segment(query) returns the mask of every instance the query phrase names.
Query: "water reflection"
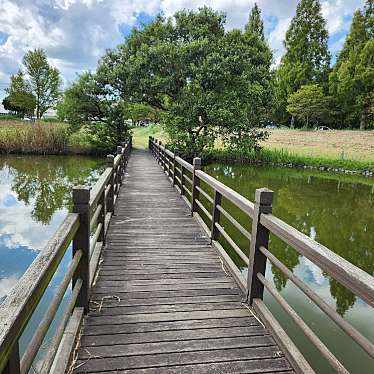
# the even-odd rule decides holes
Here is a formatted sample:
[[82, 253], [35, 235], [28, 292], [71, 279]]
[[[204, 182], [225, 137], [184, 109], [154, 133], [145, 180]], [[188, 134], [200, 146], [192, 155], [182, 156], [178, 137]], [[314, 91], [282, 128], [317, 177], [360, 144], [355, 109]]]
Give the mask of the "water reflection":
[[[293, 226], [303, 233], [323, 244], [341, 256], [370, 274], [374, 274], [374, 230], [369, 230], [369, 227], [374, 227], [374, 207], [373, 180], [357, 177], [319, 173], [310, 171], [261, 167], [251, 167], [219, 165], [210, 165], [205, 170], [253, 201], [255, 189], [265, 186], [275, 191], [274, 214]], [[292, 271], [299, 265], [309, 274], [308, 283], [322, 283], [325, 279], [328, 283], [330, 292], [336, 303], [336, 309], [342, 316], [355, 304], [356, 298], [352, 293], [305, 258], [301, 264], [301, 256], [292, 248], [277, 238], [271, 235], [269, 249]], [[272, 265], [273, 282], [280, 292], [287, 284], [288, 280], [283, 273]]]
[[[205, 171], [248, 198], [253, 201], [256, 188], [267, 187], [275, 191], [273, 210], [274, 214], [310, 237], [325, 245], [333, 251], [370, 274], [374, 274], [374, 180], [356, 176], [350, 176], [301, 170], [256, 166], [224, 165], [214, 164], [206, 167]], [[271, 235], [269, 248], [281, 261], [349, 322], [370, 340], [374, 342], [374, 315], [370, 307], [314, 264], [279, 239]], [[352, 373], [372, 373], [373, 360], [346, 335], [274, 266], [268, 265], [266, 277], [271, 280], [283, 296], [296, 311], [346, 367]], [[334, 373], [331, 368], [285, 313], [279, 305], [266, 291], [263, 299], [269, 308], [318, 373]], [[249, 251], [249, 242], [223, 217], [222, 224], [226, 230], [247, 254]], [[224, 208], [229, 212], [249, 231], [252, 223], [247, 217], [227, 201], [223, 201]], [[222, 244], [245, 275], [246, 271], [245, 264], [221, 237]], [[204, 204], [209, 204], [205, 199]], [[204, 189], [210, 190], [204, 185]]]
[[87, 157], [53, 156], [0, 156], [0, 256], [1, 260], [0, 269], [0, 301], [7, 295], [16, 282], [25, 271], [61, 223], [70, 207], [71, 201], [71, 190], [74, 185], [85, 183], [94, 183], [103, 167], [103, 161]]

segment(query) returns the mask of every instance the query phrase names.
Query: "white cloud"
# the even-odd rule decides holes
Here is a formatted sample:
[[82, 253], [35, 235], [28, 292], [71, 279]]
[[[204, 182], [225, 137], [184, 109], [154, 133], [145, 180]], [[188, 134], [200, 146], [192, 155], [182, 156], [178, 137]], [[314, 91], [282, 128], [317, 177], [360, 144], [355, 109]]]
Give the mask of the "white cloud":
[[9, 277], [0, 279], [0, 302], [1, 304], [1, 299], [8, 295], [12, 288], [14, 287], [18, 280], [20, 276], [16, 274], [13, 275]]
[[[64, 209], [58, 211], [53, 214], [51, 221], [47, 226], [30, 219], [33, 208], [33, 200], [28, 205], [18, 200], [16, 193], [12, 192], [11, 187], [11, 178], [8, 171], [5, 169], [0, 172], [0, 231], [2, 240], [1, 244], [7, 248], [12, 249], [16, 249], [21, 246], [36, 251], [43, 249], [47, 242], [52, 236], [63, 219], [66, 215], [67, 211]], [[17, 202], [15, 210], [14, 205], [10, 205], [5, 202], [10, 198]]]
[[[23, 55], [27, 50], [39, 47], [46, 49], [50, 62], [61, 70], [64, 80], [69, 81], [75, 79], [76, 72], [95, 69], [97, 59], [105, 53], [105, 49], [115, 47], [123, 38], [119, 29], [120, 24], [135, 25], [136, 17], [141, 13], [155, 15], [161, 11], [167, 16], [171, 15], [176, 11], [184, 8], [195, 9], [206, 5], [227, 14], [227, 28], [243, 27], [247, 21], [249, 11], [255, 0], [126, 0], [34, 0], [0, 0], [0, 31], [9, 34], [7, 41], [0, 47], [0, 89], [4, 87], [4, 83], [9, 81], [10, 74], [15, 73], [21, 64]], [[270, 25], [269, 40], [270, 45], [275, 52], [275, 59], [277, 63], [284, 52], [282, 42], [289, 23], [295, 12], [297, 0], [280, 1], [276, 0], [257, 0], [266, 20], [266, 25]], [[332, 34], [347, 30], [349, 26], [349, 16], [359, 7], [363, 6], [364, 0], [325, 0], [321, 2], [323, 13], [327, 20], [328, 28]]]

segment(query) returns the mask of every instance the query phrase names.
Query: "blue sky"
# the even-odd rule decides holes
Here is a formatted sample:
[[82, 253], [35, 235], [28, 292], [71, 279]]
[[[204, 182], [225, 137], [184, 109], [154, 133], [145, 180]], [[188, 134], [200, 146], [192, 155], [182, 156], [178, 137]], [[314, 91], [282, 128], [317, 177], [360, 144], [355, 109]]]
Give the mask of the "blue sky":
[[[9, 82], [9, 77], [20, 68], [23, 56], [27, 50], [40, 47], [46, 50], [50, 63], [60, 69], [65, 87], [74, 80], [78, 74], [85, 70], [94, 70], [98, 59], [104, 54], [106, 49], [116, 47], [132, 29], [150, 21], [161, 11], [166, 17], [181, 9], [197, 9], [202, 6], [206, 5], [227, 14], [227, 28], [243, 28], [248, 18], [248, 14], [254, 2], [253, 0], [211, 0], [205, 1], [193, 0], [39, 0], [0, 0], [0, 100], [4, 95], [4, 90]], [[261, 9], [265, 23], [265, 31], [270, 45], [274, 52], [274, 63], [278, 64], [284, 51], [282, 43], [291, 19], [295, 13], [298, 0], [257, 0], [258, 5]], [[329, 46], [333, 57], [339, 51], [349, 28], [353, 11], [364, 6], [364, 0], [321, 0], [322, 10], [327, 22], [330, 38]]]

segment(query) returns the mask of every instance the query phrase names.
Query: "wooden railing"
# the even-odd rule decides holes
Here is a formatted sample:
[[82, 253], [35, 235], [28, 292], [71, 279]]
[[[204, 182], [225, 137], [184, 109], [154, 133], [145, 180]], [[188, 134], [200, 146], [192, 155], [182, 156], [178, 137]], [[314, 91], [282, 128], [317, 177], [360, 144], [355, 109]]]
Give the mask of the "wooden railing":
[[[270, 232], [289, 245], [339, 282], [370, 306], [374, 308], [374, 277], [357, 267], [319, 243], [308, 237], [272, 214], [273, 191], [263, 188], [256, 190], [254, 204], [233, 190], [201, 170], [201, 159], [195, 158], [192, 165], [176, 155], [155, 139], [150, 137], [148, 146], [173, 184], [178, 190], [196, 217], [210, 237], [226, 265], [247, 297], [248, 303], [260, 317], [297, 371], [301, 373], [310, 373], [314, 372], [262, 301], [265, 287], [337, 373], [349, 373], [319, 338], [287, 302], [270, 281], [265, 278], [266, 264], [268, 260], [281, 271], [290, 280], [339, 327], [371, 357], [374, 358], [374, 345], [329, 305], [304, 282], [287, 268], [269, 249], [269, 238]], [[253, 221], [251, 233], [239, 223], [222, 205], [222, 198], [226, 199]], [[241, 248], [220, 223], [223, 215], [248, 241], [247, 248]], [[219, 242], [220, 235], [248, 267], [247, 280]], [[201, 180], [214, 191], [213, 197], [201, 188]], [[212, 206], [210, 210], [203, 204], [201, 196]], [[206, 215], [204, 220], [200, 214]]]
[[[84, 186], [74, 187], [73, 192], [73, 212], [69, 213], [53, 236], [0, 306], [0, 372], [13, 374], [28, 373], [48, 331], [68, 287], [72, 282], [72, 292], [60, 317], [58, 326], [44, 356], [42, 366], [37, 372], [41, 374], [54, 373], [64, 373], [71, 358], [75, 345], [75, 341], [83, 316], [89, 310], [89, 302], [90, 290], [93, 283], [110, 218], [113, 213], [114, 205], [122, 180], [131, 149], [131, 139], [122, 146], [117, 146], [117, 156], [107, 155], [107, 167], [92, 189]], [[64, 277], [26, 348], [25, 352], [20, 357], [19, 346], [19, 340], [47, 288], [71, 242], [73, 250], [73, 257], [65, 272]]]

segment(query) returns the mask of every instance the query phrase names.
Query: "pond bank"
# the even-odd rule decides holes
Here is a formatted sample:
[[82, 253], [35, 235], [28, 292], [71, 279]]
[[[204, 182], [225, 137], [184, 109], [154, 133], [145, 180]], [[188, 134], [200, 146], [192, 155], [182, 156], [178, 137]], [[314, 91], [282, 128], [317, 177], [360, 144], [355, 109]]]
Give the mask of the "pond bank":
[[202, 156], [206, 163], [217, 162], [227, 162], [235, 164], [260, 164], [280, 167], [295, 168], [310, 169], [348, 174], [360, 174], [367, 177], [374, 177], [374, 161], [364, 161], [341, 159], [337, 159], [321, 157], [309, 157], [291, 153], [285, 150], [272, 150], [264, 148], [257, 152], [254, 151], [243, 154], [225, 149], [218, 149], [204, 152]]

